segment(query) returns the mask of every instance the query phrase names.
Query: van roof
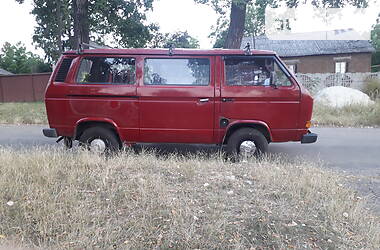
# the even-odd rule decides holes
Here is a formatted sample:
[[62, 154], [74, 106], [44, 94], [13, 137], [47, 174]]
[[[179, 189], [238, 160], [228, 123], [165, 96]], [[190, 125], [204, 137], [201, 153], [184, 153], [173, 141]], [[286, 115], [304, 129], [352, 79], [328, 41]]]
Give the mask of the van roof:
[[[116, 55], [121, 54], [121, 55], [125, 54], [132, 55], [168, 55], [170, 49], [151, 49], [139, 48], [137, 49], [85, 49], [81, 51], [81, 54], [107, 54]], [[184, 49], [180, 48], [180, 49], [173, 48], [173, 55], [244, 55], [246, 51], [238, 49], [211, 49], [207, 50], [197, 49]], [[252, 55], [273, 55], [276, 53], [272, 51], [260, 50], [251, 50]], [[77, 50], [70, 50], [72, 51], [67, 51], [62, 54], [77, 54]]]

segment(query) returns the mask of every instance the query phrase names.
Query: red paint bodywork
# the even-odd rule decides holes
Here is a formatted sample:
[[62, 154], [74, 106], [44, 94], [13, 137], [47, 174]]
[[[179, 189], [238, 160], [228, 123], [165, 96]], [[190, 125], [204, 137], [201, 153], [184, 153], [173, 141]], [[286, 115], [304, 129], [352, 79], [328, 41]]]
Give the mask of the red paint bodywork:
[[[271, 86], [227, 86], [224, 82], [224, 63], [222, 57], [228, 55], [244, 55], [243, 50], [199, 50], [175, 49], [173, 55], [168, 55], [168, 49], [90, 49], [78, 54], [74, 51], [65, 52], [56, 66], [58, 70], [63, 59], [69, 57], [74, 58], [65, 82], [54, 82], [57, 69], [52, 75], [46, 90], [45, 99], [50, 128], [55, 128], [60, 136], [75, 137], [77, 126], [83, 122], [105, 122], [113, 126], [118, 133], [121, 140], [126, 143], [143, 142], [166, 143], [191, 143], [222, 144], [228, 130], [236, 125], [242, 124], [260, 126], [267, 129], [270, 142], [300, 141], [302, 136], [309, 132], [305, 126], [306, 122], [311, 120], [313, 100], [307, 90], [299, 84], [293, 75], [291, 75], [292, 86], [275, 88]], [[206, 86], [196, 86], [144, 85], [143, 80], [144, 58], [206, 58], [210, 59], [211, 75], [210, 84]], [[117, 56], [134, 57], [136, 61], [136, 85], [87, 84], [77, 84], [75, 80], [81, 57], [94, 56]], [[255, 51], [251, 55], [264, 55], [277, 56], [271, 51]], [[229, 120], [228, 127], [221, 127], [220, 122], [221, 117]], [[232, 102], [222, 102], [223, 98], [232, 99]], [[209, 98], [209, 102], [200, 102], [200, 99]]]

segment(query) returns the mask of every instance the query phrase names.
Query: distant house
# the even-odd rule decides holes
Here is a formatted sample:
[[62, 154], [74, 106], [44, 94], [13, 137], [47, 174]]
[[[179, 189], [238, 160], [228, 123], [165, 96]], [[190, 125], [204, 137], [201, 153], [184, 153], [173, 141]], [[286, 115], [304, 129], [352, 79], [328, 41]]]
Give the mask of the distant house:
[[7, 71], [1, 68], [0, 69], [0, 75], [13, 75], [13, 73]]
[[[368, 40], [298, 40], [299, 37], [294, 38], [297, 40], [271, 40], [264, 36], [254, 38], [250, 37], [243, 38], [241, 48], [245, 47], [247, 43], [250, 43], [251, 48], [275, 51], [283, 60], [294, 73], [335, 73], [358, 72], [371, 72], [371, 54], [376, 51]], [[313, 35], [309, 37], [313, 39]]]

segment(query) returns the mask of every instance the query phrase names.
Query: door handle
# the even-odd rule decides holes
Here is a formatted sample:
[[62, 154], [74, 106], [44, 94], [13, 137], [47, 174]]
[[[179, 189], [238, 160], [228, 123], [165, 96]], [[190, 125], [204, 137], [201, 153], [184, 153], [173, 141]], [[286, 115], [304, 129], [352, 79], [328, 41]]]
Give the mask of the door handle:
[[209, 100], [209, 98], [203, 98], [199, 99], [199, 102], [203, 102], [202, 103], [210, 101]]
[[222, 98], [222, 102], [232, 102], [235, 100], [232, 98]]

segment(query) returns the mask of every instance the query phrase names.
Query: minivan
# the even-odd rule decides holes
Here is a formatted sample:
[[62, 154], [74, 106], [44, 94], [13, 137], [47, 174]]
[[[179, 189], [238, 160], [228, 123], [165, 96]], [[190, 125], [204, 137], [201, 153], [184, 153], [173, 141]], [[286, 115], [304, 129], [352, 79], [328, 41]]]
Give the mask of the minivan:
[[226, 150], [229, 155], [238, 155], [245, 154], [257, 156], [268, 151], [268, 143], [275, 142], [299, 141], [303, 143], [314, 143], [317, 139], [317, 134], [310, 132], [313, 103], [312, 97], [274, 52], [258, 50], [234, 50], [214, 49], [210, 50], [176, 49], [90, 49], [64, 52], [58, 62], [46, 88], [45, 101], [50, 128], [43, 129], [43, 134], [48, 137], [59, 137], [67, 147], [71, 147], [74, 140], [94, 151], [101, 152], [118, 150], [124, 145], [132, 145], [136, 143], [172, 143], [211, 144], [226, 145]]

